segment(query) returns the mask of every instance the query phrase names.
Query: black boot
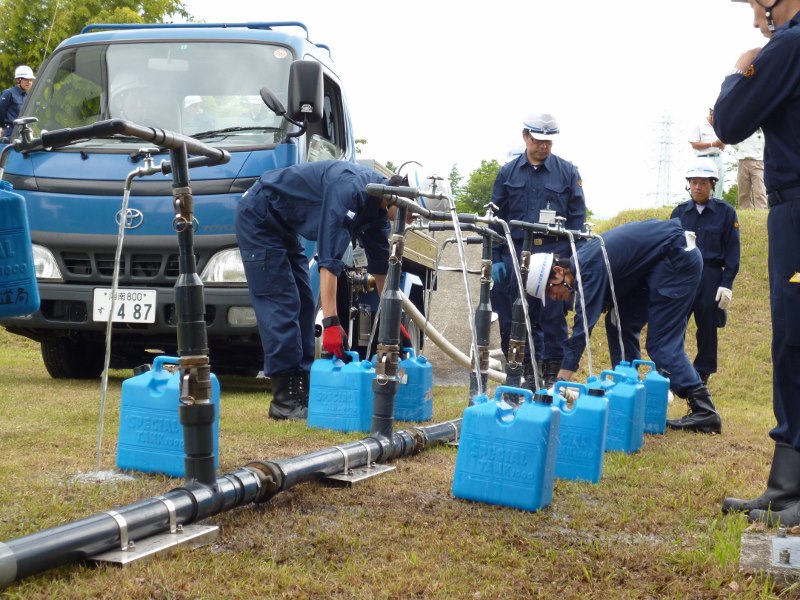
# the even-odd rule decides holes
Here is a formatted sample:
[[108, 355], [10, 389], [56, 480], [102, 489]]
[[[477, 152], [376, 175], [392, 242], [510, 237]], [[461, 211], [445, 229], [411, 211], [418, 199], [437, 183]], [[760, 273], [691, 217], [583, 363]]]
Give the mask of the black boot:
[[306, 419], [308, 403], [308, 373], [304, 371], [295, 371], [287, 373], [270, 376], [273, 398], [269, 408], [269, 418], [282, 420], [289, 419]]
[[749, 512], [753, 510], [779, 512], [800, 501], [800, 452], [786, 443], [776, 443], [766, 491], [759, 497], [749, 500], [742, 500], [735, 498], [725, 498], [722, 507], [723, 512]]
[[667, 426], [672, 429], [708, 433], [721, 433], [721, 419], [715, 408], [708, 387], [702, 384], [688, 392], [687, 403], [689, 407], [689, 414], [679, 419], [667, 420]]
[[[524, 370], [522, 387], [536, 393], [540, 388], [536, 384], [534, 373], [533, 364], [527, 360], [524, 365]], [[537, 371], [540, 378], [542, 377], [542, 365], [541, 361], [537, 361]]]
[[755, 522], [761, 522], [773, 527], [794, 527], [800, 524], [800, 499], [796, 499], [794, 502], [790, 503], [782, 510], [768, 509], [770, 510], [753, 509], [748, 514], [748, 520]]
[[542, 369], [541, 373], [543, 381], [543, 385], [545, 389], [549, 389], [554, 386], [557, 380], [558, 373], [561, 367], [561, 361], [559, 358], [554, 360], [547, 360], [542, 362]]

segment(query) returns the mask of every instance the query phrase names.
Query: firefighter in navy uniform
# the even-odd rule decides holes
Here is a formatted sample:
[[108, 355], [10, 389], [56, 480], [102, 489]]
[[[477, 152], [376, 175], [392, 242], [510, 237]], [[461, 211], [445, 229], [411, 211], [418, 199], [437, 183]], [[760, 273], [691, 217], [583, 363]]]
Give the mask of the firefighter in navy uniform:
[[268, 416], [278, 419], [303, 419], [307, 417], [309, 372], [315, 355], [314, 331], [316, 304], [310, 283], [308, 261], [299, 236], [317, 242], [317, 255], [320, 272], [320, 296], [323, 319], [322, 347], [325, 352], [342, 358], [348, 345], [346, 335], [337, 315], [336, 299], [337, 279], [344, 269], [343, 257], [351, 241], [359, 239], [367, 255], [369, 273], [375, 277], [378, 292], [382, 290], [388, 268], [390, 226], [385, 200], [369, 196], [364, 190], [368, 183], [399, 185], [401, 181], [388, 180], [369, 168], [345, 161], [317, 161], [268, 171], [244, 194], [237, 205], [236, 222], [237, 239], [264, 352], [264, 374], [271, 379], [273, 397]]
[[686, 173], [687, 187], [691, 198], [675, 207], [670, 217], [679, 219], [684, 229], [695, 233], [697, 246], [703, 255], [703, 274], [692, 309], [696, 325], [697, 355], [692, 363], [705, 384], [711, 375], [717, 371], [718, 340], [717, 328], [725, 326], [727, 315], [726, 310], [732, 299], [733, 282], [738, 272], [740, 257], [740, 242], [738, 218], [735, 209], [725, 201], [711, 197], [719, 177], [716, 165], [711, 159], [701, 157], [693, 160]]
[[[710, 392], [693, 367], [685, 349], [685, 337], [688, 318], [702, 274], [702, 256], [677, 219], [633, 222], [616, 227], [603, 234], [620, 313], [620, 325], [626, 337], [637, 337], [647, 323], [647, 352], [658, 369], [669, 371], [670, 387], [677, 396], [686, 398], [690, 411], [684, 418], [667, 421], [670, 428], [707, 433], [721, 433], [721, 419], [714, 406]], [[591, 239], [576, 251], [584, 295], [585, 313], [580, 301], [575, 303], [576, 309], [572, 334], [564, 346], [564, 357], [557, 379], [570, 380], [578, 368], [585, 346], [584, 319], [590, 333], [603, 312], [612, 306], [611, 283], [599, 239]], [[526, 289], [528, 294], [543, 300], [569, 301], [577, 289], [575, 259], [545, 253], [532, 256]]]
[[721, 141], [732, 144], [739, 143], [761, 128], [765, 136], [764, 173], [769, 208], [768, 223], [770, 298], [772, 327], [773, 403], [776, 425], [769, 434], [776, 445], [765, 492], [755, 499], [725, 498], [722, 507], [724, 512], [737, 511], [747, 512], [750, 519], [789, 527], [800, 525], [800, 0], [750, 0], [755, 25], [770, 40], [764, 47], [746, 51], [738, 59], [733, 70], [724, 80], [716, 103], [714, 128]]
[[32, 86], [35, 77], [31, 68], [26, 65], [20, 65], [15, 70], [14, 77], [15, 85], [3, 91], [0, 97], [0, 124], [2, 124], [3, 130], [0, 137], [7, 139], [10, 137], [13, 127], [13, 121], [18, 118], [20, 111], [28, 93]]
[[[534, 223], [545, 222], [550, 224], [555, 216], [566, 218], [565, 229], [583, 230], [587, 211], [579, 171], [571, 162], [552, 154], [552, 144], [560, 132], [556, 120], [551, 114], [533, 113], [524, 118], [522, 134], [526, 150], [500, 169], [494, 183], [492, 201], [498, 208], [497, 216], [505, 221], [516, 220]], [[551, 302], [544, 305], [536, 299], [529, 299], [529, 316], [534, 339], [536, 360], [541, 360], [541, 371], [546, 387], [553, 386], [563, 355], [563, 344], [568, 335], [566, 316], [567, 306], [564, 302]], [[518, 296], [518, 287], [508, 246], [502, 245], [493, 248], [492, 267], [493, 286], [491, 293], [492, 307], [498, 315], [502, 351], [507, 356], [511, 328], [512, 305]], [[534, 241], [531, 253], [550, 252], [567, 256], [571, 253], [569, 241], [539, 235]], [[526, 386], [533, 386], [532, 366], [530, 362], [530, 348], [526, 347], [525, 370]], [[517, 256], [521, 254], [524, 231], [516, 229], [511, 230]]]

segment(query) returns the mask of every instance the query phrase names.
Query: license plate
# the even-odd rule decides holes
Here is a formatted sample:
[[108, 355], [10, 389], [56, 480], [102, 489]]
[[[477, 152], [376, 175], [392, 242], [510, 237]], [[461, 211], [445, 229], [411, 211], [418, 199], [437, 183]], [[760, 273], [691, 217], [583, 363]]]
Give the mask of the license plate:
[[[156, 308], [156, 290], [122, 288], [117, 290], [113, 310], [112, 322], [135, 323], [154, 323]], [[111, 310], [111, 288], [95, 288], [93, 292], [93, 321], [108, 322]]]

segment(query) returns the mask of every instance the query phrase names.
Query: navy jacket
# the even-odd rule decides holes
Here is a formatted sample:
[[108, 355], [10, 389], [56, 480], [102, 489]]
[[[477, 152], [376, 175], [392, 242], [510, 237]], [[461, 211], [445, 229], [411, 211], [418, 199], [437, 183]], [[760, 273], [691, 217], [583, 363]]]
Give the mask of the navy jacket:
[[720, 140], [727, 144], [739, 143], [751, 135], [761, 126], [765, 139], [764, 162], [764, 176], [767, 193], [800, 187], [800, 78], [800, 12], [788, 22], [777, 29], [745, 74], [730, 75], [723, 81], [720, 94], [714, 106], [714, 129]]
[[262, 194], [271, 205], [271, 209], [290, 230], [309, 240], [317, 241], [318, 264], [338, 276], [344, 268], [343, 257], [351, 240], [359, 239], [367, 255], [369, 273], [384, 274], [388, 271], [389, 237], [390, 227], [387, 210], [381, 207], [381, 199], [367, 195], [365, 188], [368, 183], [386, 184], [387, 180], [370, 168], [349, 162], [332, 160], [305, 163], [266, 172], [245, 194]]
[[[498, 208], [497, 216], [504, 221], [517, 220], [532, 223], [539, 222], [540, 211], [548, 208], [557, 212], [557, 216], [566, 217], [565, 228], [573, 230], [581, 230], [585, 223], [586, 209], [581, 180], [578, 170], [571, 162], [552, 154], [536, 169], [528, 162], [526, 153], [522, 153], [519, 157], [505, 164], [498, 173], [493, 188], [492, 201]], [[542, 245], [536, 247], [535, 251], [555, 252], [564, 255], [570, 255], [568, 242], [545, 238]], [[502, 254], [508, 251], [506, 245], [493, 249], [493, 262], [500, 262]], [[524, 231], [512, 228], [512, 238], [517, 242], [521, 242], [524, 236]]]
[[[606, 247], [616, 295], [618, 300], [647, 286], [647, 278], [654, 265], [663, 260], [669, 251], [677, 247], [685, 247], [685, 233], [678, 219], [654, 220], [627, 223], [612, 229], [602, 235]], [[578, 249], [577, 255], [584, 295], [585, 313], [581, 302], [576, 302], [576, 310], [572, 334], [565, 344], [562, 368], [574, 371], [578, 369], [586, 343], [583, 323], [585, 318], [590, 333], [603, 312], [612, 306], [611, 290], [607, 269], [598, 239], [591, 239]], [[573, 257], [571, 270], [575, 274], [575, 257]], [[623, 322], [626, 316], [621, 315]]]
[[16, 85], [5, 90], [0, 97], [0, 123], [3, 127], [5, 136], [10, 135], [14, 120], [18, 118], [23, 103], [27, 95], [19, 86]]
[[705, 266], [722, 268], [721, 286], [732, 290], [734, 280], [738, 272], [740, 263], [740, 238], [738, 218], [735, 209], [725, 201], [711, 197], [702, 213], [697, 212], [694, 201], [690, 199], [676, 206], [670, 217], [679, 219], [685, 230], [695, 232], [697, 246], [701, 251]]

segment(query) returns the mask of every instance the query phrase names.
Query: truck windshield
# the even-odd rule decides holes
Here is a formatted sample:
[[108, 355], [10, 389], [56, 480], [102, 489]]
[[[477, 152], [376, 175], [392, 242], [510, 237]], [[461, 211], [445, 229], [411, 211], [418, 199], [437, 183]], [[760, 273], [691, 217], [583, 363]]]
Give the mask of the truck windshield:
[[[287, 122], [271, 111], [260, 98], [259, 89], [265, 85], [285, 103], [289, 69], [293, 56], [287, 48], [268, 44], [207, 41], [97, 44], [63, 49], [52, 56], [39, 76], [24, 115], [37, 117], [36, 132], [89, 125], [99, 120], [122, 118], [140, 125], [164, 128], [207, 140], [219, 146], [262, 146], [280, 142], [286, 130]], [[111, 138], [84, 142], [83, 147], [118, 147], [122, 145], [141, 145], [140, 141], [116, 136]]]

